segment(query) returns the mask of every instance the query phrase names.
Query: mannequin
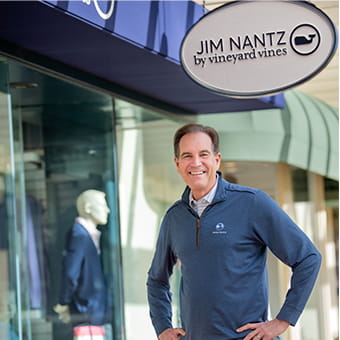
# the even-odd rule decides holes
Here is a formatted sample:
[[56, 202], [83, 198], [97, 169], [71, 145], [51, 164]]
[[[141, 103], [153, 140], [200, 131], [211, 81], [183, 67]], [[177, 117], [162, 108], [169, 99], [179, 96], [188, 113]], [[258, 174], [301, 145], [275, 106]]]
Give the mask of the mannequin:
[[84, 324], [91, 325], [102, 325], [106, 323], [106, 305], [107, 297], [106, 286], [100, 258], [100, 249], [99, 245], [101, 232], [97, 228], [98, 225], [106, 225], [110, 210], [107, 205], [105, 198], [105, 193], [95, 190], [87, 190], [80, 194], [76, 203], [79, 216], [68, 233], [66, 241], [63, 263], [59, 303], [54, 307], [54, 311], [58, 314], [59, 319], [64, 323], [71, 322], [73, 327]]

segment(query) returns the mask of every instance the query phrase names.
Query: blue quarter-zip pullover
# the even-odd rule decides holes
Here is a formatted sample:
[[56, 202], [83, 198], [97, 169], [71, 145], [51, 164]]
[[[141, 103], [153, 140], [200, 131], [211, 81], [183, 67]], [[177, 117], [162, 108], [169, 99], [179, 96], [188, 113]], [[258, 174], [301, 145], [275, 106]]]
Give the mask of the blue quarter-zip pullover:
[[301, 314], [311, 292], [318, 273], [321, 261], [321, 255], [305, 234], [270, 197], [260, 190], [232, 184], [221, 178], [219, 174], [217, 191], [213, 202], [205, 209], [200, 218], [189, 204], [189, 187], [184, 191], [182, 199], [176, 202], [167, 212], [162, 223], [155, 253], [148, 275], [147, 284], [151, 318], [157, 335], [172, 326], [171, 316], [171, 297], [169, 281], [175, 263], [179, 260], [181, 265], [180, 303], [182, 326], [186, 332], [185, 340], [230, 340], [243, 339], [249, 331], [237, 334], [236, 329], [246, 324], [267, 321], [268, 307], [268, 286], [266, 266], [267, 248], [292, 269], [291, 286], [277, 318], [284, 320], [294, 325]]

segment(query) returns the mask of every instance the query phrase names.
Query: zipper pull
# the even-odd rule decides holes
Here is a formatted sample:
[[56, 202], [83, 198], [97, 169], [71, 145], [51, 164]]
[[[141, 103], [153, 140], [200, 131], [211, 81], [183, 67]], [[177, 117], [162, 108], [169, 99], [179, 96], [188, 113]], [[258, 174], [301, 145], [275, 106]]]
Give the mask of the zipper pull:
[[199, 247], [200, 245], [200, 219], [199, 217], [196, 221], [196, 246]]

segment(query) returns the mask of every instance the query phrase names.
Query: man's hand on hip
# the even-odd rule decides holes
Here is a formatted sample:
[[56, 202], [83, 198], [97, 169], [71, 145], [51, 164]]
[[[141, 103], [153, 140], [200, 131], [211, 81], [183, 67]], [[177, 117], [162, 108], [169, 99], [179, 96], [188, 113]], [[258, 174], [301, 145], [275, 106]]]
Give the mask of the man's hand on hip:
[[180, 335], [185, 336], [186, 334], [186, 332], [181, 328], [169, 328], [165, 330], [158, 336], [158, 339], [161, 340], [178, 340]]
[[288, 328], [290, 324], [286, 321], [282, 320], [276, 318], [276, 319], [270, 321], [258, 323], [250, 323], [245, 325], [241, 327], [236, 330], [238, 332], [242, 332], [246, 330], [254, 330], [248, 334], [243, 340], [271, 340], [276, 337], [283, 333]]

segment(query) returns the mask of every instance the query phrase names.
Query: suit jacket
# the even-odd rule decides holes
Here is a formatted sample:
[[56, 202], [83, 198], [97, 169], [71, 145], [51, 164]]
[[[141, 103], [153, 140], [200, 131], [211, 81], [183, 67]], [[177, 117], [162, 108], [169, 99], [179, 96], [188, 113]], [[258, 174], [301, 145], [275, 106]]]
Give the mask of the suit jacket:
[[80, 224], [76, 222], [70, 230], [67, 235], [64, 254], [59, 303], [63, 305], [69, 305], [73, 325], [86, 324], [101, 325], [107, 322], [107, 291], [100, 256], [87, 230]]

